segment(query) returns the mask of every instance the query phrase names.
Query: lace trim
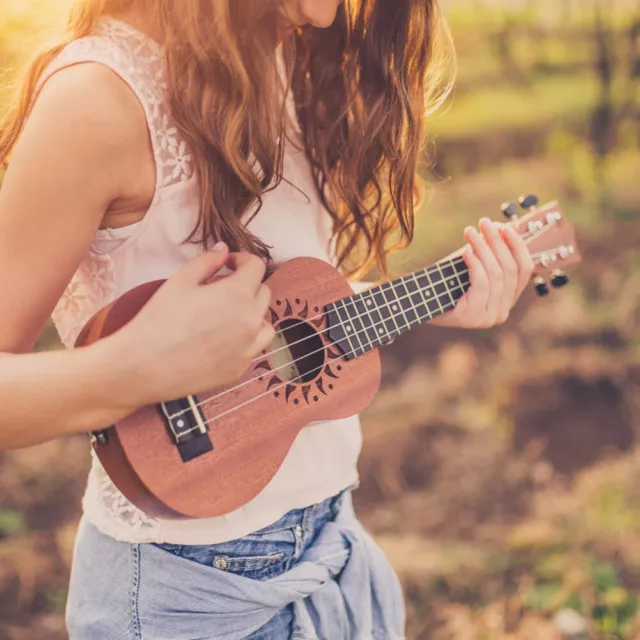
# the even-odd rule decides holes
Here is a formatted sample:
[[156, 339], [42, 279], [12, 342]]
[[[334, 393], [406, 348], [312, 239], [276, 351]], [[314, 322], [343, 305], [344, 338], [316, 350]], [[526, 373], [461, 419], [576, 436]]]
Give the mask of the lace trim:
[[110, 68], [126, 82], [138, 97], [145, 111], [151, 139], [157, 171], [157, 188], [164, 188], [190, 179], [194, 174], [192, 157], [186, 144], [171, 120], [167, 99], [168, 84], [166, 80], [163, 53], [159, 44], [127, 24], [112, 18], [103, 18], [94, 35], [76, 40], [68, 44], [49, 66], [40, 79], [34, 96], [34, 100], [45, 81], [64, 67], [83, 62], [98, 62]]
[[[55, 309], [52, 317], [63, 343], [68, 348], [72, 348], [78, 336], [86, 324], [96, 312], [103, 308], [113, 300], [116, 289], [114, 265], [110, 255], [90, 252], [83, 261]], [[137, 539], [152, 540], [159, 526], [159, 521], [146, 515], [126, 499], [113, 483], [92, 451], [93, 462], [83, 502], [83, 509], [90, 519], [99, 529], [117, 539], [123, 538], [123, 532], [134, 533]]]
[[89, 253], [85, 257], [57, 305], [53, 313], [52, 318], [64, 345], [68, 348], [72, 348], [78, 336], [86, 324], [94, 314], [112, 301], [116, 288], [113, 263], [109, 255]]
[[83, 511], [91, 523], [104, 533], [116, 539], [127, 541], [134, 539], [140, 542], [151, 542], [157, 539], [161, 523], [158, 519], [148, 516], [129, 502], [113, 483], [103, 468], [94, 452], [92, 450], [92, 465], [86, 492], [83, 501]]

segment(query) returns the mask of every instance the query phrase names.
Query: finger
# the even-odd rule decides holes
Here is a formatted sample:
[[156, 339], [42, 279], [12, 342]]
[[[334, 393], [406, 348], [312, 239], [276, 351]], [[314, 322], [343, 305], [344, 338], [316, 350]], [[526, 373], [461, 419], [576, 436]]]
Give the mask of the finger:
[[465, 235], [475, 254], [482, 264], [489, 280], [489, 296], [487, 302], [487, 314], [492, 318], [496, 319], [501, 304], [503, 285], [503, 272], [496, 258], [484, 239], [480, 235], [473, 227], [468, 227], [465, 231]]
[[181, 267], [173, 277], [181, 281], [200, 285], [204, 284], [213, 276], [224, 267], [229, 255], [229, 250], [226, 244], [222, 243], [218, 243], [212, 251], [204, 253], [193, 259]]
[[259, 332], [250, 348], [250, 352], [252, 356], [256, 356], [271, 346], [275, 337], [275, 331], [272, 325], [266, 322], [265, 322]]
[[499, 321], [505, 321], [508, 317], [511, 310], [518, 296], [519, 272], [518, 265], [509, 247], [505, 242], [501, 233], [496, 226], [487, 218], [483, 218], [480, 222], [481, 229], [490, 248], [499, 264], [503, 274], [503, 287], [498, 316]]
[[267, 315], [270, 306], [272, 295], [271, 289], [264, 284], [260, 286], [256, 299], [257, 307], [257, 312], [261, 318]]
[[504, 232], [504, 238], [518, 266], [518, 282], [516, 294], [516, 299], [520, 297], [528, 285], [533, 274], [534, 267], [533, 260], [527, 245], [522, 237], [513, 227], [509, 227]]
[[470, 278], [470, 289], [462, 300], [466, 302], [467, 311], [477, 326], [484, 326], [487, 322], [486, 315], [486, 311], [490, 294], [490, 281], [483, 264], [475, 254], [471, 246], [468, 246], [463, 253], [463, 257], [469, 270]]
[[266, 264], [261, 258], [245, 252], [229, 254], [226, 266], [235, 272], [229, 278], [234, 279], [237, 285], [245, 287], [250, 290], [257, 292], [263, 281], [266, 270]]

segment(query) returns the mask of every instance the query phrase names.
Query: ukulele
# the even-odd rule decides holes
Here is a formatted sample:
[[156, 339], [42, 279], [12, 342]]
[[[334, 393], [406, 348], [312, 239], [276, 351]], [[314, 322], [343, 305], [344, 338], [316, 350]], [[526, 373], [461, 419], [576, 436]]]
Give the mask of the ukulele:
[[[434, 265], [357, 294], [339, 272], [330, 265], [317, 259], [297, 258], [278, 266], [265, 281], [273, 294], [268, 319], [276, 330], [276, 339], [269, 349], [257, 356], [242, 377], [229, 387], [141, 408], [115, 426], [91, 434], [93, 447], [108, 476], [129, 501], [149, 515], [170, 519], [216, 517], [236, 510], [257, 496], [276, 474], [300, 431], [312, 422], [343, 418], [359, 413], [371, 402], [379, 388], [381, 372], [378, 348], [400, 335], [452, 309], [470, 287], [469, 273], [460, 251]], [[519, 206], [515, 203], [503, 204], [503, 212], [527, 243], [535, 265], [535, 288], [541, 296], [551, 291], [541, 275], [551, 272], [551, 284], [557, 288], [569, 282], [565, 273], [557, 269], [580, 262], [574, 231], [555, 202], [538, 209], [535, 195], [520, 199], [520, 206], [529, 213], [518, 220]], [[84, 328], [75, 346], [88, 345], [111, 334], [130, 321], [165, 281], [156, 281], [135, 288], [100, 311]]]

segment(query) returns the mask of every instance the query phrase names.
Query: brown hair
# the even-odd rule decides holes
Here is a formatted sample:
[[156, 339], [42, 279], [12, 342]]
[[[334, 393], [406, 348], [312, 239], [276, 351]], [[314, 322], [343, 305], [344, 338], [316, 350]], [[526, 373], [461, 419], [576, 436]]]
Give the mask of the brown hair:
[[292, 87], [304, 148], [311, 162], [318, 191], [334, 222], [334, 237], [340, 267], [349, 275], [360, 275], [375, 266], [385, 274], [387, 253], [406, 246], [413, 237], [419, 163], [425, 138], [425, 117], [430, 104], [439, 104], [450, 88], [451, 39], [436, 0], [347, 0], [339, 7], [335, 23], [327, 29], [302, 28], [284, 42], [284, 68], [279, 68], [275, 52], [276, 0], [76, 0], [64, 39], [36, 55], [29, 63], [16, 105], [0, 126], [0, 162], [6, 161], [18, 138], [40, 75], [68, 42], [91, 34], [103, 14], [144, 7], [151, 1], [164, 33], [170, 109], [174, 121], [191, 150], [201, 191], [200, 223], [188, 239], [206, 244], [223, 239], [235, 250], [242, 249], [267, 257], [270, 249], [248, 231], [242, 219], [253, 206], [257, 216], [265, 193], [281, 183], [287, 114], [275, 86]]

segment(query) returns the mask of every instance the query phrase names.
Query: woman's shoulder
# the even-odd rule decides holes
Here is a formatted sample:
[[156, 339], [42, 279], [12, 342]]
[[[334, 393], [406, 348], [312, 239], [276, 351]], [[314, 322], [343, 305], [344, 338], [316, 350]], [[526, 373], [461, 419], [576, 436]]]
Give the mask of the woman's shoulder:
[[66, 122], [73, 124], [80, 140], [90, 140], [94, 143], [99, 140], [109, 147], [118, 147], [126, 141], [131, 145], [144, 122], [144, 113], [135, 97], [127, 87], [110, 69], [99, 63], [90, 61], [84, 63], [61, 68], [54, 74], [50, 75], [40, 88], [33, 106], [32, 118], [37, 116], [38, 111], [45, 114], [50, 127], [60, 127]]
[[143, 113], [135, 98], [109, 70], [98, 64], [84, 64], [63, 69], [49, 79], [34, 102], [24, 125], [12, 162], [21, 161], [32, 175], [34, 184], [53, 183], [52, 197], [57, 193], [66, 198], [69, 194], [63, 194], [61, 185], [72, 185], [76, 200], [91, 202], [97, 199], [105, 205], [119, 197], [122, 186], [130, 175], [134, 175], [139, 156], [136, 150], [147, 144]]
[[69, 42], [50, 60], [38, 79], [31, 100], [29, 121], [40, 119], [40, 115], [47, 120], [49, 127], [61, 128], [69, 132], [68, 151], [91, 145], [106, 154], [112, 149], [124, 159], [135, 148], [147, 149], [148, 141], [147, 124], [151, 110], [156, 103], [153, 86], [143, 58], [136, 58], [134, 33], [128, 38], [113, 29], [110, 21], [99, 25], [95, 33]]
[[129, 84], [146, 93], [153, 93], [164, 89], [163, 58], [162, 51], [159, 45], [125, 23], [113, 19], [103, 18], [89, 35], [76, 38], [67, 43], [52, 59], [44, 70], [40, 79], [41, 84], [60, 70], [83, 63], [94, 63], [103, 65], [120, 76]]

